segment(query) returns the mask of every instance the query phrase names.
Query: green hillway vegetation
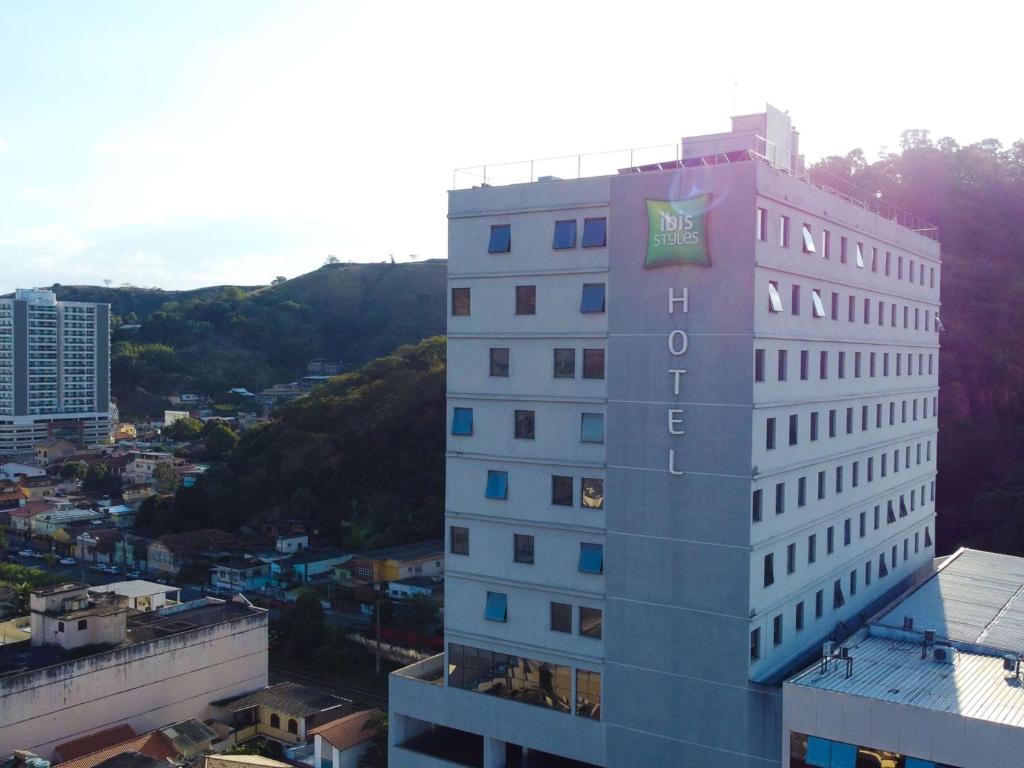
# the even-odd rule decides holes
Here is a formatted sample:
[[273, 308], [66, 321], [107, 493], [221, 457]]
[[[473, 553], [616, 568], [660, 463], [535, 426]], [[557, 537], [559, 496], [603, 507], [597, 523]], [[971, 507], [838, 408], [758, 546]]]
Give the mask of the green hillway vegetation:
[[[188, 388], [215, 395], [234, 385], [255, 389], [298, 376], [309, 357], [321, 356], [370, 365], [333, 380], [307, 398], [277, 410], [270, 424], [248, 433], [195, 488], [180, 491], [171, 508], [150, 511], [157, 529], [221, 526], [230, 530], [255, 526], [266, 516], [312, 517], [329, 537], [344, 545], [382, 545], [441, 535], [443, 514], [445, 343], [439, 337], [390, 353], [395, 347], [444, 332], [445, 263], [329, 265], [308, 275], [260, 289], [223, 288], [176, 296], [143, 318], [139, 331], [118, 333], [113, 367], [116, 396], [135, 414], [146, 402], [154, 414], [165, 406], [153, 396]], [[827, 158], [810, 170], [827, 185], [844, 179], [939, 226], [943, 250], [942, 309], [939, 428], [939, 551], [965, 545], [1024, 555], [1024, 301], [1024, 141], [1005, 149], [993, 140], [963, 147], [947, 137], [933, 142], [925, 131], [906, 131], [900, 149], [868, 164], [860, 150]]]

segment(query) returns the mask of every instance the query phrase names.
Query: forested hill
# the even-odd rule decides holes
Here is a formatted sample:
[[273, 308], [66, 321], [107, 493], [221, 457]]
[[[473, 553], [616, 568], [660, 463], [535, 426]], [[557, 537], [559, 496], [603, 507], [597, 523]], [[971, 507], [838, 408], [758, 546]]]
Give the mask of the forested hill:
[[835, 175], [938, 225], [942, 248], [941, 317], [947, 330], [941, 334], [939, 420], [938, 536], [942, 549], [964, 544], [1024, 555], [1024, 302], [1020, 301], [1024, 284], [1024, 140], [1007, 149], [994, 140], [963, 147], [948, 137], [933, 142], [926, 131], [909, 131], [903, 134], [902, 150], [868, 165], [860, 150], [828, 158], [811, 170], [827, 185]]
[[[113, 394], [128, 419], [163, 413], [167, 394], [193, 390], [221, 400], [232, 386], [257, 391], [275, 383], [292, 381], [305, 373], [307, 361], [318, 356], [341, 361], [352, 370], [399, 347], [444, 332], [446, 263], [442, 259], [402, 264], [327, 264], [313, 272], [256, 289], [231, 286], [176, 292], [124, 287], [54, 286], [61, 300], [109, 301], [115, 316], [112, 374]], [[120, 328], [125, 324], [142, 324], [136, 329]]]

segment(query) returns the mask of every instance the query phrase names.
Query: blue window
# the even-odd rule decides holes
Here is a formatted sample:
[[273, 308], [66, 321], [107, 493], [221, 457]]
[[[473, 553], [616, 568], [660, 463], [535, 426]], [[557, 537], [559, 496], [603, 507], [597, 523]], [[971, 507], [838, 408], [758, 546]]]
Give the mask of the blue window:
[[584, 220], [584, 226], [582, 244], [583, 248], [598, 247], [602, 247], [606, 246], [606, 218], [603, 217], [599, 218], [588, 218]]
[[508, 496], [508, 473], [503, 471], [488, 470], [487, 483], [485, 496], [488, 498], [505, 500]]
[[590, 543], [581, 543], [578, 569], [580, 572], [587, 573], [599, 574], [603, 573], [603, 545]]
[[577, 225], [576, 220], [565, 220], [563, 221], [556, 221], [554, 234], [553, 245], [553, 249], [572, 249], [576, 247]]
[[581, 441], [592, 443], [604, 443], [604, 427], [603, 414], [597, 413], [582, 413], [581, 418]]
[[603, 313], [605, 310], [605, 284], [583, 284], [580, 312], [584, 313]]
[[855, 745], [838, 742], [833, 742], [830, 768], [855, 768], [857, 756], [857, 748]]
[[510, 252], [511, 246], [511, 232], [510, 225], [492, 225], [491, 228], [488, 249], [488, 253], [503, 253]]
[[905, 759], [905, 768], [936, 768], [936, 764], [935, 762], [907, 756]]
[[452, 435], [472, 435], [473, 425], [473, 409], [467, 408], [455, 407], [453, 413], [451, 432]]
[[832, 742], [828, 740], [813, 736], [808, 737], [805, 761], [809, 766], [814, 766], [818, 768], [830, 768], [831, 762]]
[[492, 592], [488, 591], [487, 595], [485, 613], [485, 619], [503, 623], [507, 622], [507, 595], [504, 593]]

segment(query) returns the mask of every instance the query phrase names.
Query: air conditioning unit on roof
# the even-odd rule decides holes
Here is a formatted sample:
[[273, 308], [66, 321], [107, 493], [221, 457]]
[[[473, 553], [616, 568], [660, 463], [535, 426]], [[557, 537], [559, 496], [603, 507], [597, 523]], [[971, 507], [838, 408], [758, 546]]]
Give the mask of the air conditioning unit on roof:
[[932, 659], [938, 663], [949, 664], [954, 664], [955, 649], [951, 646], [946, 644], [936, 644], [932, 649]]

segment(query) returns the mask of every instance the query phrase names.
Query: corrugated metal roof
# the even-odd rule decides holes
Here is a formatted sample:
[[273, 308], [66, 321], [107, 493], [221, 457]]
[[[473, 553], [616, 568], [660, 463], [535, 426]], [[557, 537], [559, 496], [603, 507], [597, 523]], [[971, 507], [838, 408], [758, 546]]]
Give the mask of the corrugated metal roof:
[[845, 643], [854, 659], [852, 677], [846, 678], [844, 664], [832, 664], [830, 670], [822, 675], [818, 662], [790, 680], [792, 684], [944, 712], [1024, 728], [1024, 686], [1003, 670], [1002, 657], [957, 651], [952, 665], [921, 658], [921, 646], [863, 633]]
[[1024, 558], [964, 549], [934, 576], [878, 619], [877, 623], [893, 627], [901, 627], [905, 616], [913, 617], [915, 631], [934, 629], [939, 637], [959, 642], [979, 644], [1016, 652], [1024, 651]]

